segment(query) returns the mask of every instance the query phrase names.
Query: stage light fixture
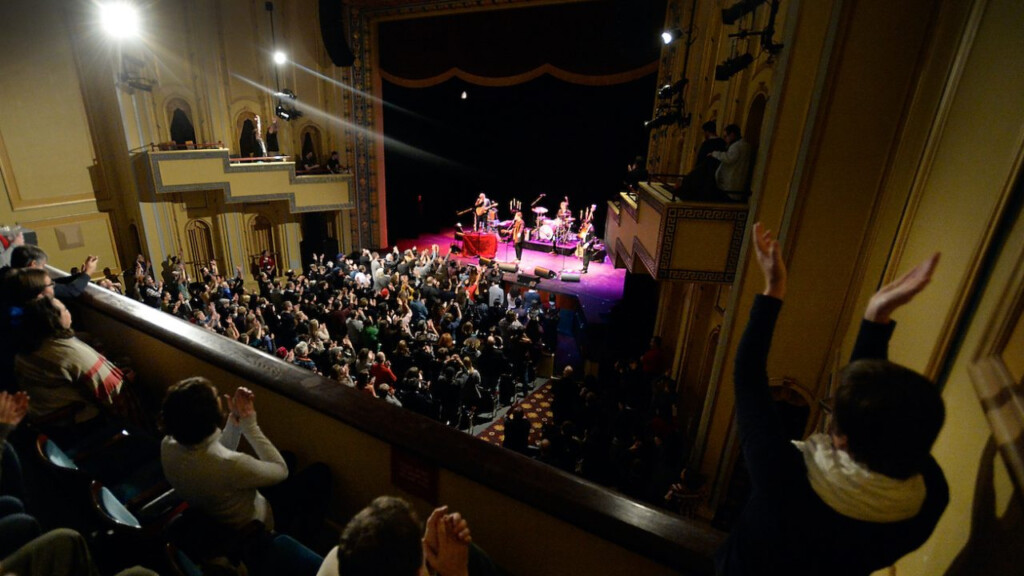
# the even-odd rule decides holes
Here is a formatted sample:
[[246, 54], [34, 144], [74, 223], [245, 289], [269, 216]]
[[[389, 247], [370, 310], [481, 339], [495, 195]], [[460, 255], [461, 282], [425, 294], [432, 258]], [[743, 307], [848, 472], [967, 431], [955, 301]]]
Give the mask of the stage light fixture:
[[715, 81], [725, 81], [749, 66], [753, 61], [753, 55], [746, 53], [728, 59], [721, 64], [716, 66], [715, 77]]
[[286, 121], [297, 119], [303, 116], [302, 112], [291, 106], [286, 106], [281, 103], [278, 103], [275, 109], [275, 115]]
[[279, 65], [283, 64], [287, 61], [287, 57], [285, 53], [281, 51], [275, 51], [273, 55], [273, 61]]
[[755, 11], [758, 6], [767, 1], [765, 0], [742, 0], [729, 7], [722, 10], [722, 20], [725, 25], [731, 25], [747, 14]]
[[683, 33], [680, 28], [677, 27], [672, 29], [664, 31], [661, 35], [661, 37], [665, 45], [669, 45], [677, 39], [681, 37]]
[[139, 16], [136, 7], [127, 2], [111, 2], [100, 5], [100, 19], [103, 29], [111, 36], [119, 39], [132, 37], [138, 34], [139, 28]]
[[663, 99], [669, 98], [681, 92], [682, 90], [688, 82], [688, 78], [683, 78], [673, 84], [664, 84], [658, 91], [658, 98]]

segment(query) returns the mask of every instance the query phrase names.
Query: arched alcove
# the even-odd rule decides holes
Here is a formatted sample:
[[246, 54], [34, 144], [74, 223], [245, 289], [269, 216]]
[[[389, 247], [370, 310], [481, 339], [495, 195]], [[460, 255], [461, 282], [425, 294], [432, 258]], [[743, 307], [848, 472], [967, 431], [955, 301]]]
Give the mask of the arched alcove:
[[164, 109], [170, 140], [174, 141], [178, 149], [187, 148], [189, 142], [196, 145], [196, 136], [194, 126], [192, 108], [189, 102], [177, 96], [166, 101]]
[[185, 263], [194, 278], [201, 278], [201, 269], [208, 264], [210, 260], [215, 258], [210, 224], [202, 220], [195, 219], [188, 222], [185, 227], [187, 251], [186, 255], [188, 259]]

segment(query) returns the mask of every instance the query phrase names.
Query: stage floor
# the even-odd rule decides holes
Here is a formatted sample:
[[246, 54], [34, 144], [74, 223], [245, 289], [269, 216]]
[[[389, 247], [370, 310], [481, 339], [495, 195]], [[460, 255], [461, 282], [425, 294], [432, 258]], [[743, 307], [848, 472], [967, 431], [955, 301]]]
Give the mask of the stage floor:
[[[563, 255], [524, 249], [519, 266], [520, 273], [531, 274], [536, 267], [549, 269], [560, 275], [553, 279], [541, 279], [536, 289], [557, 294], [577, 296], [589, 322], [598, 322], [622, 297], [626, 271], [622, 269], [616, 269], [608, 256], [602, 261], [592, 260], [587, 274], [581, 275], [579, 283], [560, 281], [561, 271], [578, 273], [582, 267], [582, 260], [572, 255]], [[413, 239], [400, 239], [396, 242], [400, 250], [416, 247], [420, 249], [436, 244], [440, 247], [441, 254], [445, 254], [452, 243], [459, 244], [454, 238], [454, 230], [450, 229], [437, 234], [425, 234]], [[502, 263], [515, 263], [515, 251], [511, 243], [499, 241], [495, 261]], [[479, 258], [454, 255], [460, 262], [476, 264]]]

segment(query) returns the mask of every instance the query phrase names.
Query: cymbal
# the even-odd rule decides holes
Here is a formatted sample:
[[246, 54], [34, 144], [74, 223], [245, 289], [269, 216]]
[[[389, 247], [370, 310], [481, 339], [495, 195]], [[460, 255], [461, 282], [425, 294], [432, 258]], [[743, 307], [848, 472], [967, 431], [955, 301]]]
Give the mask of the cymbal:
[[544, 214], [548, 212], [548, 209], [545, 207], [534, 207], [531, 211], [537, 214]]

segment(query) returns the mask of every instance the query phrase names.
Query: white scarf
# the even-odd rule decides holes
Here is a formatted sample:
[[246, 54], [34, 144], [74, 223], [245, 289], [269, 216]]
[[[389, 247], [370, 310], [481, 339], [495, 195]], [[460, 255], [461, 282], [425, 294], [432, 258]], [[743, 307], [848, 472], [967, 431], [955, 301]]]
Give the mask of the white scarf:
[[914, 517], [920, 510], [927, 495], [923, 477], [919, 474], [907, 479], [895, 479], [872, 471], [853, 460], [846, 451], [835, 449], [828, 434], [815, 434], [803, 441], [793, 441], [794, 445], [802, 452], [807, 470], [808, 479], [815, 493], [831, 508], [842, 515], [863, 521], [884, 523], [901, 521]]

